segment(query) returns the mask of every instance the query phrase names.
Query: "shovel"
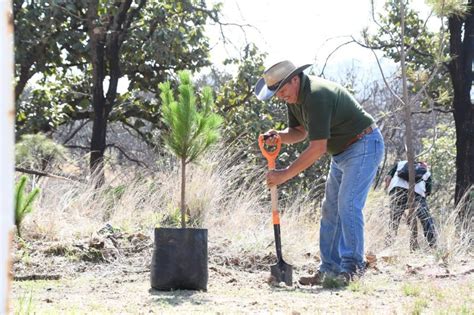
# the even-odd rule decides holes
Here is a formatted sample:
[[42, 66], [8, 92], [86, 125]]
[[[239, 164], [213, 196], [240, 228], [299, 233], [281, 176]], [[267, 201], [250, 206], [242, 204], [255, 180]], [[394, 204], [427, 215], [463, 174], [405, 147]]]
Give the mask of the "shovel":
[[[281, 246], [280, 219], [279, 217], [277, 187], [272, 185], [271, 189], [272, 217], [273, 224], [277, 257], [277, 263], [271, 266], [271, 275], [277, 283], [284, 282], [287, 286], [292, 286], [292, 266], [288, 264], [283, 260]], [[260, 135], [258, 139], [259, 146], [262, 153], [268, 162], [268, 170], [275, 170], [275, 162], [281, 147], [281, 138], [277, 135], [275, 135], [276, 139], [276, 148], [272, 151], [266, 151], [264, 142], [269, 136]]]

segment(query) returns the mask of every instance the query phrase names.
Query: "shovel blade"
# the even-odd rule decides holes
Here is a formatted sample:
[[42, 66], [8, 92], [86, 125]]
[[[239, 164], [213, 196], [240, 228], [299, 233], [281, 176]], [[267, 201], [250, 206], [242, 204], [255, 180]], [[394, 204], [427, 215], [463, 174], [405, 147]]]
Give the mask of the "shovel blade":
[[292, 286], [292, 266], [286, 263], [282, 260], [280, 260], [276, 264], [271, 266], [271, 276], [273, 276], [278, 283], [283, 282], [288, 286]]

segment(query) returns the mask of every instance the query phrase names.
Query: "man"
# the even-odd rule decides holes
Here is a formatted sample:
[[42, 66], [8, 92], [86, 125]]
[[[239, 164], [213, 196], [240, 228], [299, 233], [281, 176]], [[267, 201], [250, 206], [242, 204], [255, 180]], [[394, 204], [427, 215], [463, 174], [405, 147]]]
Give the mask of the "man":
[[[388, 191], [390, 196], [390, 216], [389, 231], [386, 238], [386, 246], [392, 245], [393, 240], [396, 235], [401, 218], [406, 209], [408, 209], [408, 190], [409, 186], [408, 177], [408, 168], [407, 161], [400, 161], [394, 165], [385, 178], [385, 187]], [[431, 174], [428, 170], [428, 165], [424, 162], [417, 162], [415, 165], [415, 203], [416, 215], [419, 219], [423, 228], [424, 234], [430, 247], [436, 246], [436, 232], [434, 222], [430, 214], [426, 199], [431, 193], [432, 181]]]
[[340, 85], [314, 76], [306, 75], [302, 71], [311, 65], [296, 66], [289, 61], [282, 61], [268, 68], [255, 86], [255, 93], [258, 99], [267, 100], [274, 96], [287, 103], [288, 117], [288, 128], [279, 131], [271, 130], [267, 132], [267, 145], [275, 144], [275, 139], [271, 135], [279, 135], [283, 143], [290, 144], [300, 142], [308, 138], [310, 143], [306, 149], [289, 167], [268, 172], [266, 178], [269, 186], [282, 184], [314, 164], [320, 157], [327, 153], [331, 155], [331, 166], [325, 190], [325, 199], [323, 203], [320, 230], [320, 245], [321, 263], [318, 271], [314, 276], [301, 278], [300, 283], [304, 285], [321, 284], [326, 275], [336, 275], [346, 283], [364, 272], [364, 220], [362, 211], [371, 185], [384, 152], [383, 138], [372, 117], [364, 111], [352, 95]]

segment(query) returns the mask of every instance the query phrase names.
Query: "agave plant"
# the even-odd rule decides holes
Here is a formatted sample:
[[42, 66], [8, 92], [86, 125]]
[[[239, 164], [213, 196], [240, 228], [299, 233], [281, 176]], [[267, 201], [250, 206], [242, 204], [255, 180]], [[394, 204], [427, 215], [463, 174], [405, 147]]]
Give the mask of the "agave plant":
[[25, 216], [30, 213], [33, 209], [33, 204], [39, 194], [40, 190], [39, 188], [34, 188], [28, 193], [25, 192], [25, 188], [27, 181], [28, 177], [24, 175], [20, 177], [20, 178], [16, 185], [15, 190], [14, 208], [15, 212], [15, 224], [17, 228], [17, 234], [21, 239], [21, 234], [20, 230], [21, 224]]
[[180, 81], [178, 89], [178, 100], [175, 100], [171, 86], [169, 81], [159, 84], [161, 92], [163, 122], [168, 127], [168, 131], [164, 135], [164, 140], [169, 150], [181, 160], [181, 202], [180, 206], [181, 216], [181, 227], [186, 229], [185, 179], [186, 173], [186, 165], [197, 160], [207, 149], [219, 139], [219, 128], [223, 120], [220, 116], [212, 112], [213, 100], [212, 91], [210, 87], [204, 87], [199, 98], [200, 102], [199, 110], [198, 108], [194, 91], [191, 81], [191, 77], [189, 71], [182, 71], [178, 73]]

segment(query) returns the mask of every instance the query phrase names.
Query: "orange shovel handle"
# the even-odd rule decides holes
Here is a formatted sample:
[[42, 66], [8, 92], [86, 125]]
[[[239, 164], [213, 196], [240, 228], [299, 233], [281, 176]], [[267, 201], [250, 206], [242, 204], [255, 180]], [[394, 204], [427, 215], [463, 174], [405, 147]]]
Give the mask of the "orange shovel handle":
[[278, 135], [274, 135], [276, 138], [276, 148], [272, 151], [266, 151], [265, 146], [264, 135], [260, 134], [258, 140], [259, 147], [264, 157], [267, 159], [268, 163], [268, 168], [271, 170], [275, 169], [276, 165], [276, 159], [278, 155], [281, 148], [281, 137]]
[[[280, 227], [280, 220], [278, 208], [278, 202], [277, 187], [273, 185], [270, 189], [271, 193], [272, 213], [272, 219], [274, 227], [275, 233], [275, 242], [279, 261], [282, 260], [281, 253]], [[264, 135], [259, 135], [258, 141], [260, 149], [263, 155], [268, 161], [268, 169], [273, 171], [276, 167], [276, 159], [278, 155], [281, 148], [281, 137], [277, 134], [273, 136], [276, 137], [276, 148], [272, 151], [267, 151], [265, 148], [265, 139]]]

